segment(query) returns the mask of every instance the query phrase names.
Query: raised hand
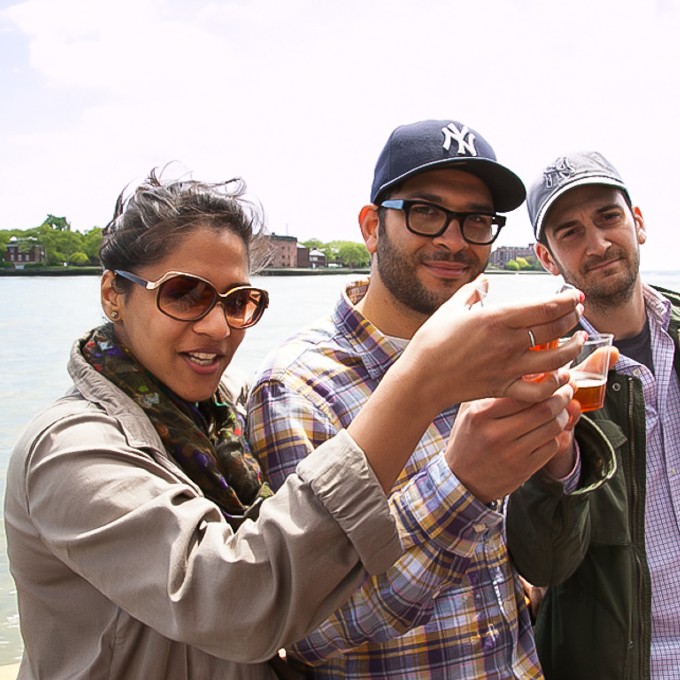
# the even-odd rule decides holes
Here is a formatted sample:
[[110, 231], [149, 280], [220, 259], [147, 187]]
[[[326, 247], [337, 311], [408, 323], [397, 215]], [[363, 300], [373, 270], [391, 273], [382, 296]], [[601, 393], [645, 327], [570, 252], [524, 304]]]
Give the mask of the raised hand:
[[561, 387], [545, 400], [537, 403], [529, 403], [507, 398], [478, 400], [461, 405], [448, 442], [445, 457], [450, 468], [465, 487], [480, 500], [485, 503], [509, 494], [552, 459], [559, 451], [560, 437], [569, 425], [570, 415], [567, 409], [573, 398], [573, 386], [567, 385]]
[[[473, 303], [481, 299], [477, 281], [463, 287], [423, 324], [410, 343], [400, 361], [421, 376], [421, 385], [430, 391], [430, 399], [436, 399], [440, 409], [451, 404], [489, 396], [506, 396], [525, 401], [542, 401], [567, 381], [566, 372], [558, 371], [575, 357], [584, 340], [584, 334], [580, 332], [556, 348], [537, 352], [529, 351], [530, 346], [559, 338], [576, 326], [582, 312], [582, 294], [575, 290], [553, 295], [542, 301], [524, 304], [511, 304], [487, 308]], [[523, 380], [522, 375], [552, 372], [544, 381], [534, 382]]]

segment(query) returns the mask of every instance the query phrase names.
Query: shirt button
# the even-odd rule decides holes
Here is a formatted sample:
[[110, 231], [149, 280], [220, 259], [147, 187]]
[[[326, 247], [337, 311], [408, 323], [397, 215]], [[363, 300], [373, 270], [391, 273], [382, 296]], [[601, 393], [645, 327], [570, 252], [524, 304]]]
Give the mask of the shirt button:
[[476, 523], [478, 524], [473, 525], [473, 528], [476, 533], [483, 533], [487, 528], [485, 524], [481, 523]]

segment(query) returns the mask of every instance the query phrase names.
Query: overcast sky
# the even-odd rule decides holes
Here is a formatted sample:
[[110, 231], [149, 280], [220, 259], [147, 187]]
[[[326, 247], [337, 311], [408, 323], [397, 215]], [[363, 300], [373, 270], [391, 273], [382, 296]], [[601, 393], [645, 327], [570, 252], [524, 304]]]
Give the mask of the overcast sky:
[[[680, 269], [677, 246], [680, 140], [677, 130], [680, 119], [680, 11], [675, 0], [294, 0], [29, 0], [17, 3], [0, 0], [0, 229], [36, 227], [48, 213], [67, 217], [77, 230], [107, 223], [120, 189], [152, 168], [177, 160], [198, 179], [219, 180], [241, 175], [267, 212], [270, 231], [300, 238], [361, 240], [355, 215], [368, 199], [374, 163], [392, 128], [424, 118], [449, 118], [477, 129], [494, 147], [499, 158], [530, 184], [545, 164], [568, 151], [597, 149], [617, 166], [647, 221], [648, 241], [643, 248], [643, 269]], [[511, 214], [499, 244], [524, 245], [533, 240], [524, 206]]]

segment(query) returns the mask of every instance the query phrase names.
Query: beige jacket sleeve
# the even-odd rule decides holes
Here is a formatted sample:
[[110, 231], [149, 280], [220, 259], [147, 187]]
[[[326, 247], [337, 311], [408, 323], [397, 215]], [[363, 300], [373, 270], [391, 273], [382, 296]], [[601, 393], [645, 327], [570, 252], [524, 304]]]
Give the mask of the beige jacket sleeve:
[[360, 450], [344, 430], [305, 461], [274, 498], [265, 501], [258, 521], [247, 521], [235, 535], [220, 513], [161, 450], [148, 445], [149, 432], [135, 433], [134, 413], [115, 417], [82, 400], [76, 407], [68, 403], [68, 413], [41, 428], [39, 421], [18, 447], [10, 469], [6, 517], [16, 550], [12, 556], [13, 568], [22, 571], [22, 582], [31, 584], [30, 570], [35, 570], [35, 589], [50, 588], [34, 597], [59, 598], [66, 617], [69, 607], [95, 606], [103, 598], [167, 638], [195, 646], [217, 657], [250, 663], [270, 658], [279, 648], [302, 637], [352, 595], [365, 568], [374, 573], [385, 571], [402, 552], [385, 497]]

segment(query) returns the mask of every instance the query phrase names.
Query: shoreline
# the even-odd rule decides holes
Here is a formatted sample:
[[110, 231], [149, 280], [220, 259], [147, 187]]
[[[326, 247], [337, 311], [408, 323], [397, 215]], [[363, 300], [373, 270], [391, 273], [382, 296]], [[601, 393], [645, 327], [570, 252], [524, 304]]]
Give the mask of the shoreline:
[[[103, 270], [99, 267], [77, 267], [63, 268], [53, 267], [51, 268], [35, 268], [19, 270], [0, 268], [0, 278], [5, 277], [11, 278], [34, 277], [101, 276]], [[253, 276], [279, 276], [283, 277], [300, 276], [370, 275], [370, 268], [319, 268], [315, 269], [303, 268], [269, 268], [252, 273]], [[488, 267], [483, 274], [492, 275], [551, 275], [544, 270], [526, 270], [516, 271]], [[652, 269], [640, 271], [643, 276], [652, 274], [675, 275], [679, 270], [661, 270]]]
[[[81, 267], [63, 268], [53, 267], [51, 268], [12, 269], [0, 269], [0, 277], [53, 277], [76, 276], [101, 276], [103, 270], [98, 267]], [[314, 276], [337, 275], [370, 275], [370, 268], [345, 268], [339, 267], [337, 268], [319, 268], [315, 269], [303, 268], [269, 268], [254, 272], [252, 276]], [[543, 275], [548, 273], [542, 270], [532, 270], [516, 271], [491, 268], [487, 268], [486, 274], [514, 275], [519, 274]]]
[[[99, 267], [65, 268], [58, 268], [35, 268], [18, 270], [14, 269], [0, 269], [0, 277], [53, 277], [76, 276], [101, 276], [103, 270]], [[320, 268], [316, 269], [300, 268], [269, 268], [252, 273], [255, 276], [303, 276], [361, 274], [369, 274], [370, 270], [366, 268]]]

